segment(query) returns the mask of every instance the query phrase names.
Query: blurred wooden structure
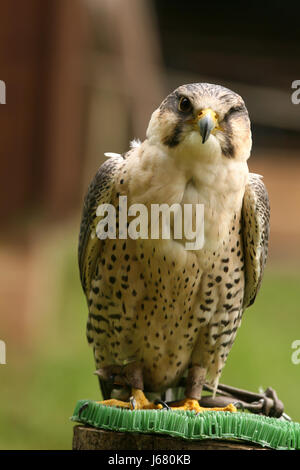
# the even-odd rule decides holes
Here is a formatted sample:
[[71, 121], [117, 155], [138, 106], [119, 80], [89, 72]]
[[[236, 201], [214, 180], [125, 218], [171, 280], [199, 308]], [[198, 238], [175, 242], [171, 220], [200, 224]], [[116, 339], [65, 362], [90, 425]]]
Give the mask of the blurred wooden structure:
[[6, 104], [0, 107], [1, 149], [0, 220], [6, 227], [11, 219], [22, 216], [28, 211], [32, 212], [37, 208], [43, 211], [57, 210], [64, 211], [75, 203], [70, 200], [70, 194], [74, 200], [74, 187], [79, 185], [79, 165], [81, 158], [80, 136], [82, 123], [80, 113], [80, 105], [82, 98], [79, 80], [82, 67], [81, 63], [83, 34], [82, 17], [78, 0], [28, 0], [25, 2], [1, 1], [0, 30], [0, 61], [1, 79], [6, 83], [7, 97]]
[[17, 5], [17, 16], [15, 3], [7, 0], [1, 3], [0, 28], [0, 79], [5, 82], [7, 90], [7, 104], [0, 106], [1, 149], [0, 220], [6, 227], [11, 219], [35, 212], [43, 218], [52, 220], [67, 216], [81, 204], [83, 191], [97, 168], [103, 162], [105, 150], [126, 151], [130, 134], [144, 136], [149, 115], [159, 102], [163, 94], [159, 76], [159, 47], [152, 24], [151, 5], [145, 0], [131, 0], [130, 10], [124, 1], [92, 0], [31, 0]]

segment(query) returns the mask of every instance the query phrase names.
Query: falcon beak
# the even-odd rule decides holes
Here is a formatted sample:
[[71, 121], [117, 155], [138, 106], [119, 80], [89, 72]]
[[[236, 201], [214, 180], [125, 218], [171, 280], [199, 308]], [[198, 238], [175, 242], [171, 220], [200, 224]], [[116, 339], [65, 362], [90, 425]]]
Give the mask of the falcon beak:
[[201, 136], [202, 136], [202, 144], [204, 144], [208, 139], [212, 131], [218, 124], [217, 117], [215, 112], [209, 108], [203, 110], [199, 113], [197, 118], [198, 120], [197, 124], [198, 124]]

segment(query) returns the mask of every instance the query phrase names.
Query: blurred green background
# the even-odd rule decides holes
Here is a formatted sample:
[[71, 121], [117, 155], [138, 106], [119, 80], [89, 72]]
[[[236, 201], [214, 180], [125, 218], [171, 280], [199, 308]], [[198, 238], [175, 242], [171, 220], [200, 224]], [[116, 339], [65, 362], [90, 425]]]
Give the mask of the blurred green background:
[[80, 284], [77, 263], [77, 240], [83, 194], [90, 179], [102, 162], [104, 151], [125, 152], [132, 137], [143, 138], [151, 113], [168, 93], [183, 82], [206, 81], [223, 84], [243, 95], [250, 113], [254, 144], [249, 166], [251, 171], [262, 174], [269, 191], [272, 211], [270, 253], [262, 288], [254, 305], [247, 310], [220, 382], [255, 391], [272, 385], [285, 405], [285, 411], [296, 421], [300, 421], [299, 385], [300, 366], [292, 363], [292, 342], [300, 338], [300, 220], [299, 216], [300, 180], [300, 106], [293, 105], [290, 98], [292, 81], [300, 78], [299, 60], [296, 51], [299, 29], [293, 25], [297, 15], [276, 1], [232, 11], [227, 4], [212, 10], [211, 6], [189, 1], [189, 6], [177, 1], [125, 0], [29, 0], [23, 4], [3, 0], [1, 4], [0, 29], [0, 79], [6, 82], [7, 103], [0, 106], [1, 152], [0, 217], [0, 340], [5, 341], [7, 350], [6, 364], [0, 364], [0, 449], [70, 449], [73, 424], [68, 420], [78, 399], [100, 397], [91, 350], [85, 338], [87, 308]]

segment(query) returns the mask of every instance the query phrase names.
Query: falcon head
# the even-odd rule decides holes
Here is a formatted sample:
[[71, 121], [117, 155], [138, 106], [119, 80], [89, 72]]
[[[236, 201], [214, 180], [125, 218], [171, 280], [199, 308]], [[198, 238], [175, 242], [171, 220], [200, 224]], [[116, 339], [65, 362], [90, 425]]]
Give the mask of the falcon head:
[[203, 83], [198, 83], [180, 86], [167, 97], [152, 115], [147, 131], [147, 138], [168, 148], [169, 152], [173, 153], [181, 158], [199, 158], [209, 160], [213, 158], [234, 159], [241, 161], [245, 161], [249, 158], [252, 142], [249, 116], [243, 99], [233, 91], [218, 85]]

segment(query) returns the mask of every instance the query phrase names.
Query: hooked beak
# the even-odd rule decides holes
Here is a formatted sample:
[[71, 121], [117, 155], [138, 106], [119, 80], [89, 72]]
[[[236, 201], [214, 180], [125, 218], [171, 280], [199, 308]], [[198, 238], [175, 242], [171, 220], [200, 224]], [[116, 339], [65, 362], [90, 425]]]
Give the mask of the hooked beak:
[[217, 125], [217, 120], [216, 113], [209, 108], [208, 108], [201, 111], [198, 116], [198, 121], [197, 123], [199, 127], [200, 133], [202, 137], [202, 144], [204, 144], [208, 139], [212, 131]]

